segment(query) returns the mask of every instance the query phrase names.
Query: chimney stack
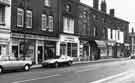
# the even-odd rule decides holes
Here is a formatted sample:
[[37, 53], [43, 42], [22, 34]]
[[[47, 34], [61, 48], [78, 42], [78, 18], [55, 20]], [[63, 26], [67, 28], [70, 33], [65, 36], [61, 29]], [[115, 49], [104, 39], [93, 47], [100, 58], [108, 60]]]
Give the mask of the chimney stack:
[[105, 13], [107, 12], [107, 5], [105, 0], [102, 0], [101, 5], [101, 11]]
[[114, 9], [110, 9], [110, 16], [114, 16], [115, 14], [115, 10]]
[[99, 0], [93, 0], [93, 8], [97, 9], [98, 11], [99, 5]]

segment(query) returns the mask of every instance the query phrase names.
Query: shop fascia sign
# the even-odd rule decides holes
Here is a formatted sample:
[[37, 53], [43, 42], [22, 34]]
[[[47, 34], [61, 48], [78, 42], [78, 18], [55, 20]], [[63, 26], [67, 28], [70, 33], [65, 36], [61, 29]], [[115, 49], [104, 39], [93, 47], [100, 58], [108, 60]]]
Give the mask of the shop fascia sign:
[[79, 41], [77, 37], [71, 36], [61, 36], [61, 41], [67, 42], [76, 43]]
[[52, 38], [48, 37], [41, 36], [35, 35], [25, 34], [14, 33], [13, 32], [11, 36], [13, 37], [20, 38], [24, 38], [24, 34], [25, 35], [25, 38], [32, 39], [45, 40], [56, 40], [57, 42], [57, 38], [50, 37]]
[[10, 5], [10, 1], [8, 0], [0, 0], [0, 3], [8, 5]]

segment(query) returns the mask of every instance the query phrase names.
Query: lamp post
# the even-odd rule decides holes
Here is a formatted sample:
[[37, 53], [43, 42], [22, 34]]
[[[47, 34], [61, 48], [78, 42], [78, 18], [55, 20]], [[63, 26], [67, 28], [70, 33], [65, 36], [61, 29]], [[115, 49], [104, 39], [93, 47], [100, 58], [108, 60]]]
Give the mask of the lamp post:
[[132, 27], [131, 39], [131, 54], [135, 53], [134, 52], [134, 29]]
[[23, 36], [24, 34], [23, 43], [24, 43], [23, 46], [24, 44], [23, 49], [23, 58], [25, 61], [26, 57], [26, 52], [27, 54], [26, 50], [27, 52], [26, 47], [26, 35], [25, 31], [26, 25], [26, 14], [27, 4], [27, 0], [23, 0], [24, 12], [24, 17], [23, 30]]

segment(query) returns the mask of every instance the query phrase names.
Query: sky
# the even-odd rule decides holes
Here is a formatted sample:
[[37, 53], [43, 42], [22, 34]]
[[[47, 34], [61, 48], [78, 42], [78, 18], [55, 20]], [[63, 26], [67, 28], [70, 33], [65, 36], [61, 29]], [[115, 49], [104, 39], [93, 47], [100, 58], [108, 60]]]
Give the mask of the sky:
[[[106, 0], [107, 4], [107, 13], [109, 13], [109, 9], [110, 9], [114, 8], [115, 10], [115, 16], [119, 18], [130, 22], [129, 29], [130, 33], [131, 32], [131, 28], [134, 28], [134, 32], [135, 30], [135, 0]], [[81, 0], [81, 2], [91, 6], [93, 6], [93, 0]], [[98, 0], [100, 1], [99, 4], [99, 6], [102, 0]]]

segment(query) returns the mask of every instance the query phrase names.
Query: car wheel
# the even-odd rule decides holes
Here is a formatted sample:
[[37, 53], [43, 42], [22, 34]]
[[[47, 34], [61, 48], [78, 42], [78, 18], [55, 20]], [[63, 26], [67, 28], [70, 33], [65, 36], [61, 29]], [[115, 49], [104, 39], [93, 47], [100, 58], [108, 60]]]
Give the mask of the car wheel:
[[30, 70], [30, 66], [29, 65], [25, 65], [24, 68], [25, 71], [29, 71]]
[[55, 62], [55, 67], [56, 69], [59, 65], [58, 62]]
[[1, 66], [0, 68], [0, 73], [4, 72], [3, 71], [3, 68]]
[[72, 61], [69, 61], [68, 64], [70, 67], [72, 65]]

